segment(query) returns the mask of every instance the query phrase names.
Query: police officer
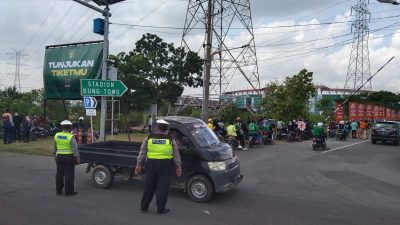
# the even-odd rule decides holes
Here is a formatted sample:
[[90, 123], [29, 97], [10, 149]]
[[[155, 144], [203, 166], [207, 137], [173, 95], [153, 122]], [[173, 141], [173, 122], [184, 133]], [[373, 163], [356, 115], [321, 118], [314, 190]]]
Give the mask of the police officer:
[[68, 196], [75, 195], [78, 193], [74, 190], [74, 186], [75, 164], [80, 164], [79, 157], [78, 146], [76, 141], [74, 137], [70, 132], [72, 125], [72, 123], [68, 120], [61, 121], [62, 131], [57, 133], [54, 137], [55, 146], [54, 151], [56, 155], [56, 163], [57, 167], [56, 180], [56, 194], [59, 195], [63, 194], [64, 183], [65, 185], [65, 195]]
[[149, 205], [152, 200], [154, 194], [156, 191], [156, 198], [157, 212], [160, 214], [168, 213], [170, 210], [165, 208], [168, 197], [168, 191], [174, 163], [176, 167], [176, 174], [179, 178], [182, 174], [181, 165], [181, 161], [178, 146], [174, 139], [165, 133], [167, 132], [169, 122], [161, 119], [156, 121], [157, 125], [157, 131], [154, 133], [149, 135], [143, 142], [137, 160], [137, 164], [135, 170], [135, 174], [141, 174], [141, 165], [145, 162], [146, 177], [144, 191], [141, 202], [141, 212], [147, 212]]

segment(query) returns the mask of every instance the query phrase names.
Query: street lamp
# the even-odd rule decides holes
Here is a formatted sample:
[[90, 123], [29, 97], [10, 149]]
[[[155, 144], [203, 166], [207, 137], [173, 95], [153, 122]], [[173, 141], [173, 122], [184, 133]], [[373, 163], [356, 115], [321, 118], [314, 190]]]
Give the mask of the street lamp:
[[387, 3], [395, 5], [399, 5], [400, 3], [395, 0], [376, 0], [379, 2], [383, 3]]
[[[103, 49], [102, 70], [102, 80], [107, 80], [108, 76], [107, 77], [108, 69], [108, 56], [109, 42], [108, 38], [109, 30], [109, 17], [112, 15], [109, 11], [109, 5], [120, 2], [125, 0], [92, 0], [94, 2], [100, 6], [105, 6], [104, 10], [97, 7], [89, 3], [91, 0], [73, 0], [74, 1], [94, 10], [100, 13], [104, 16], [104, 33], [103, 37], [104, 37]], [[106, 97], [102, 95], [101, 100], [101, 104], [100, 127], [100, 134], [99, 141], [105, 141], [105, 125], [107, 109], [107, 104]]]

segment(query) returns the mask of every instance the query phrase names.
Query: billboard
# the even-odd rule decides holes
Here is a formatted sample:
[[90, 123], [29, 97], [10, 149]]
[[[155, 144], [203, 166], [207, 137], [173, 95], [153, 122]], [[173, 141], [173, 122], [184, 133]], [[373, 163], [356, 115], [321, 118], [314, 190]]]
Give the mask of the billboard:
[[43, 71], [43, 75], [45, 96], [46, 99], [82, 99], [80, 92], [80, 79], [97, 79], [101, 78], [101, 68], [103, 49], [103, 42], [90, 42], [86, 43], [69, 45], [49, 46], [46, 47]]
[[344, 110], [342, 104], [343, 103], [336, 102], [336, 106], [335, 117], [337, 122], [341, 122], [339, 121], [344, 120]]
[[349, 102], [349, 119], [350, 121], [355, 120], [359, 119], [358, 118], [357, 112], [358, 108], [358, 107], [357, 103], [353, 102]]

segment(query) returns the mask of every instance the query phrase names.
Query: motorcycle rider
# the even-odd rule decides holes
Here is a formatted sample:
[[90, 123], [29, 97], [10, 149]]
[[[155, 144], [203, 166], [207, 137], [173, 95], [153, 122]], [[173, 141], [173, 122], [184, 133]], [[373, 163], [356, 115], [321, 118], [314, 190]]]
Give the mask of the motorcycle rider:
[[245, 146], [245, 132], [243, 126], [244, 126], [242, 122], [240, 117], [238, 117], [237, 116], [235, 125], [237, 136], [236, 138], [239, 142], [239, 146], [242, 146], [246, 151]]
[[[312, 131], [313, 135], [313, 137], [318, 138], [321, 140], [322, 146], [326, 145], [326, 134], [324, 130], [324, 127], [322, 122], [319, 122], [313, 129]], [[324, 148], [327, 149], [327, 147]]]
[[257, 124], [254, 119], [253, 119], [248, 126], [249, 134], [249, 138], [250, 136], [255, 140], [259, 140], [260, 138], [259, 132], [259, 128]]

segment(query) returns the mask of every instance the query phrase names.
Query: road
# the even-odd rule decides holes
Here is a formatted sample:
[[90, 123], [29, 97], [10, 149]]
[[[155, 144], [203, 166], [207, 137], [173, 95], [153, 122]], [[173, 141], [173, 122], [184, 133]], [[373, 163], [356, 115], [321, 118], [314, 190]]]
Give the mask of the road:
[[140, 213], [139, 206], [144, 181], [117, 179], [110, 190], [95, 189], [89, 175], [84, 172], [85, 166], [80, 164], [77, 168], [75, 184], [79, 195], [71, 197], [56, 196], [54, 183], [55, 163], [53, 158], [4, 153], [0, 153], [0, 225], [53, 225], [69, 224], [78, 225], [107, 224], [174, 225], [180, 224], [205, 225], [249, 225], [254, 224], [273, 225], [400, 225], [400, 147], [387, 144], [383, 145], [376, 145], [358, 140], [352, 140], [341, 142], [329, 140], [328, 144], [332, 151], [326, 152], [316, 152], [311, 150], [311, 141], [306, 141], [299, 143], [280, 143], [262, 148], [236, 152], [240, 159], [244, 179], [238, 187], [230, 192], [216, 196], [210, 203], [202, 204], [193, 202], [180, 190], [172, 188], [167, 206], [172, 211], [165, 215], [155, 214], [155, 202], [151, 204], [149, 213]]

